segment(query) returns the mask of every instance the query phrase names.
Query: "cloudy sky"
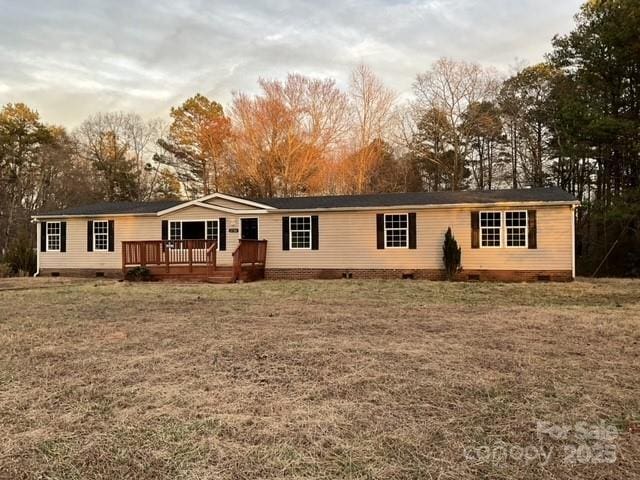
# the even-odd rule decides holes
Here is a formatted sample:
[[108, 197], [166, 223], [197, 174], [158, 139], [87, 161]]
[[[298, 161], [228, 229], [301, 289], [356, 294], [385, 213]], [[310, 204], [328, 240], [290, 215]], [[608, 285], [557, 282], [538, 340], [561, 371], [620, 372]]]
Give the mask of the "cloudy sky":
[[538, 62], [549, 48], [552, 35], [569, 31], [582, 0], [355, 0], [280, 1], [272, 0], [238, 0], [226, 2], [211, 0], [0, 0], [0, 104], [22, 101], [37, 109], [46, 122], [74, 127], [90, 114], [100, 111], [137, 111], [145, 117], [167, 117], [170, 107], [199, 92], [228, 105], [233, 90], [256, 91], [257, 77], [282, 78], [289, 72], [336, 78], [340, 84], [346, 84], [349, 71], [359, 62], [367, 63], [400, 95], [409, 96], [414, 75], [425, 70], [437, 58], [445, 56], [491, 65], [506, 73], [516, 64]]

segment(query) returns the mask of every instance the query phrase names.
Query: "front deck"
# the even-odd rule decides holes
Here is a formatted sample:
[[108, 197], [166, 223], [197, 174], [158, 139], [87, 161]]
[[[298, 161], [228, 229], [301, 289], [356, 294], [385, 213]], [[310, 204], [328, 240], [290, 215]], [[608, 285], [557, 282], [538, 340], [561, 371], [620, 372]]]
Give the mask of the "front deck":
[[263, 279], [266, 257], [267, 240], [250, 240], [242, 239], [233, 254], [233, 264], [229, 266], [217, 265], [217, 242], [213, 240], [162, 240], [122, 241], [122, 271], [125, 276], [130, 269], [141, 267], [148, 269], [153, 279], [165, 279], [198, 280], [216, 283], [232, 283], [238, 281], [253, 281]]

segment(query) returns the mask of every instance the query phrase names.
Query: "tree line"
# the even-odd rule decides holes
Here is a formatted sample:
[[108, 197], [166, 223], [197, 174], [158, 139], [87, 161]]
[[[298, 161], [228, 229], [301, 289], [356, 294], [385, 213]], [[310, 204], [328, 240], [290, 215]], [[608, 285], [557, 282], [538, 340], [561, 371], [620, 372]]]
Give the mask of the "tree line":
[[385, 192], [517, 188], [558, 185], [584, 202], [577, 216], [578, 271], [583, 274], [640, 275], [640, 5], [634, 0], [590, 0], [576, 16], [576, 27], [567, 35], [555, 37], [543, 63], [522, 68], [506, 78], [497, 71], [475, 63], [442, 58], [414, 78], [412, 100], [403, 102], [367, 65], [354, 68], [347, 88], [340, 88], [335, 80], [291, 74], [282, 80], [258, 79], [258, 94], [235, 93], [228, 108], [198, 93], [170, 110], [170, 121], [145, 120], [135, 113], [97, 113], [72, 131], [44, 123], [36, 111], [23, 104], [7, 104], [0, 111], [0, 249], [7, 255], [13, 247], [33, 243], [33, 228], [28, 219], [37, 211], [96, 201], [141, 201], [170, 198], [193, 198], [216, 191], [256, 198], [261, 197]]

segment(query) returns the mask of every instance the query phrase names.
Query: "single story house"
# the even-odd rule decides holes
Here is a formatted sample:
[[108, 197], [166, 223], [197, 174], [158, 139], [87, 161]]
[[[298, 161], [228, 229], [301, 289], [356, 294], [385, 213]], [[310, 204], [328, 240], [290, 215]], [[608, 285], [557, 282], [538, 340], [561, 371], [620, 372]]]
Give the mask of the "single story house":
[[513, 190], [402, 193], [251, 199], [216, 193], [191, 201], [118, 202], [94, 204], [34, 215], [38, 234], [38, 275], [121, 276], [129, 269], [142, 265], [157, 277], [199, 278], [221, 281], [244, 279], [361, 278], [410, 278], [443, 279], [444, 271], [442, 247], [445, 233], [450, 226], [462, 252], [460, 279], [515, 281], [568, 281], [574, 279], [574, 211], [580, 202], [560, 188], [530, 188]]

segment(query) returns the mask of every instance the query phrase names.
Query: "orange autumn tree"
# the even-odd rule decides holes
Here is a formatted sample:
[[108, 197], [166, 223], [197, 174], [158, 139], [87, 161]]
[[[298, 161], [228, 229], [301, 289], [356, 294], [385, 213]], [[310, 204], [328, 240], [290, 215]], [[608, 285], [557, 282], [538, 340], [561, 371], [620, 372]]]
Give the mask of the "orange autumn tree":
[[198, 93], [178, 107], [173, 107], [170, 114], [172, 118], [168, 137], [158, 142], [168, 153], [157, 157], [157, 161], [172, 167], [188, 195], [193, 198], [215, 192], [229, 190], [231, 183], [230, 177], [232, 172], [228, 146], [231, 139], [231, 121], [225, 114], [221, 105]]
[[271, 197], [319, 193], [325, 190], [329, 164], [335, 156], [347, 132], [348, 101], [346, 95], [338, 89], [333, 80], [313, 79], [299, 74], [289, 74], [285, 82], [260, 79], [261, 94], [253, 96], [237, 92], [233, 99], [232, 113], [234, 140], [232, 149], [235, 162], [235, 191], [243, 195]]

